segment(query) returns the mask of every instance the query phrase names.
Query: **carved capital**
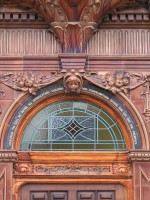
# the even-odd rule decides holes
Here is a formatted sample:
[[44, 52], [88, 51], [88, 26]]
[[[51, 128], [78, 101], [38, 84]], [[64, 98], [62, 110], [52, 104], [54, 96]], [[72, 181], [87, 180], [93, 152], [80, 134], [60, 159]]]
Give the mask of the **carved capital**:
[[16, 162], [18, 158], [18, 156], [16, 152], [14, 151], [1, 151], [0, 154], [0, 162]]

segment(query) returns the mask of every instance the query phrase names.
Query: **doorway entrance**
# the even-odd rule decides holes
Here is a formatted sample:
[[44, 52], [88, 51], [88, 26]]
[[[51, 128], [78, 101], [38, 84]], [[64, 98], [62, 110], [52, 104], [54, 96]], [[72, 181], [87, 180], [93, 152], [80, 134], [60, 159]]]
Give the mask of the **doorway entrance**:
[[30, 184], [23, 186], [19, 193], [19, 200], [127, 200], [127, 197], [125, 189], [122, 185], [116, 184], [105, 185], [99, 184], [52, 184]]

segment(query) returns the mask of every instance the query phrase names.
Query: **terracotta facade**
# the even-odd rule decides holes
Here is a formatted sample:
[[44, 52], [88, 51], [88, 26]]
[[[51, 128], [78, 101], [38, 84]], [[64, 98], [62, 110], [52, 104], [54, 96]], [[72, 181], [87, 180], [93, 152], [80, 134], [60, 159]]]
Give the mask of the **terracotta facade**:
[[[33, 200], [66, 199], [83, 199], [148, 200], [150, 192], [150, 98], [150, 2], [146, 0], [116, 0], [84, 0], [80, 1], [76, 0], [34, 0], [24, 0], [0, 1], [0, 200], [23, 200], [28, 199]], [[114, 118], [121, 128], [126, 144], [126, 151], [110, 152], [76, 152], [20, 151], [20, 145], [23, 132], [29, 122], [35, 114], [46, 106], [63, 100], [82, 100], [99, 106], [108, 112]], [[68, 84], [73, 82], [73, 86]]]

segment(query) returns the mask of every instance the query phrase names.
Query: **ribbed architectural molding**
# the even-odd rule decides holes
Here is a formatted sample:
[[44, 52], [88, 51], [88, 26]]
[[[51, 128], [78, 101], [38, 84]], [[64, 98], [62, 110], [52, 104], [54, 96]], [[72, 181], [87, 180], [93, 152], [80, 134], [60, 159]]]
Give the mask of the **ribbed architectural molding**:
[[62, 52], [60, 44], [54, 35], [47, 30], [45, 29], [0, 29], [0, 56], [7, 56], [34, 55], [44, 55], [57, 54]]
[[96, 33], [95, 33], [89, 41], [87, 45], [86, 53], [100, 55], [130, 55], [130, 56], [134, 55], [139, 55], [150, 56], [150, 29], [105, 29], [101, 29]]

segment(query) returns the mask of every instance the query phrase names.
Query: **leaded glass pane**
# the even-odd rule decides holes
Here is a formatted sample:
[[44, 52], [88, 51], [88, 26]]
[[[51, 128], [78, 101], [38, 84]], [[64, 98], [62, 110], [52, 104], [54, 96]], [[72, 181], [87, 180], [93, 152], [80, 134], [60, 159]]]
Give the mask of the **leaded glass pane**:
[[21, 150], [50, 151], [121, 151], [126, 149], [125, 142], [120, 128], [116, 121], [105, 111], [101, 108], [89, 103], [82, 101], [71, 101], [63, 101], [49, 105], [40, 111], [34, 116], [25, 129], [23, 135], [21, 142], [20, 148]]

